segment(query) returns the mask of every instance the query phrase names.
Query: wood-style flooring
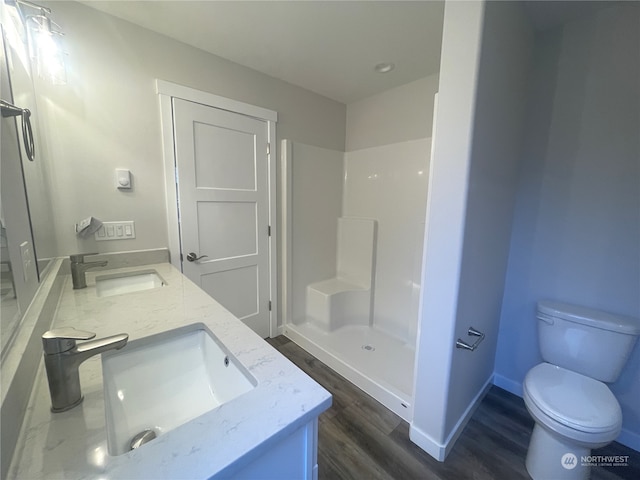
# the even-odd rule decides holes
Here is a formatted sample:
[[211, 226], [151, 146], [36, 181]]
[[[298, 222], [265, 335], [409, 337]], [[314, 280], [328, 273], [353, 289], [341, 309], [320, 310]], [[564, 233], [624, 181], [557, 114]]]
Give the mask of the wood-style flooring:
[[[526, 452], [534, 423], [527, 412], [522, 399], [497, 387], [493, 386], [467, 425], [445, 462], [436, 461], [409, 440], [409, 424], [284, 336], [267, 341], [333, 395], [333, 406], [320, 416], [318, 456], [319, 480], [351, 479], [364, 480], [387, 479], [452, 480], [463, 479], [486, 480], [492, 479], [503, 480], [529, 479], [525, 466]], [[605, 448], [593, 451], [593, 455], [629, 455], [629, 465], [625, 467], [593, 467], [591, 474], [592, 480], [640, 479], [640, 453], [615, 442]]]

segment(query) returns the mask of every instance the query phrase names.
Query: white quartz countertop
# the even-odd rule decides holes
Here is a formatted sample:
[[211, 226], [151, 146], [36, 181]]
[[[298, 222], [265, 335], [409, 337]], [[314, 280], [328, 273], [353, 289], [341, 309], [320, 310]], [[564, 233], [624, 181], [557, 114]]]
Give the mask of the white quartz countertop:
[[[88, 360], [80, 366], [80, 379], [85, 402], [69, 411], [55, 414], [50, 412], [50, 400], [46, 376], [42, 361], [9, 474], [10, 478], [35, 480], [41, 478], [90, 479], [206, 479], [218, 474], [225, 477], [255, 459], [269, 447], [312, 420], [331, 405], [331, 395], [168, 263], [87, 272], [87, 289], [73, 290], [68, 275], [52, 327], [70, 326], [94, 332], [98, 338], [128, 332], [130, 341], [193, 323], [204, 323], [257, 380], [258, 384], [253, 390], [157, 438], [143, 447], [120, 456], [110, 456], [107, 451], [104, 404], [100, 354]], [[168, 284], [162, 288], [101, 298], [96, 296], [95, 279], [96, 275], [155, 269]]]

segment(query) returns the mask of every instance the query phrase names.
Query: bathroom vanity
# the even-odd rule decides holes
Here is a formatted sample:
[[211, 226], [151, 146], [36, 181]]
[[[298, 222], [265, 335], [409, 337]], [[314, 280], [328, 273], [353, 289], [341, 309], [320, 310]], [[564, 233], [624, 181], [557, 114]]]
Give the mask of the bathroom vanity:
[[[317, 417], [331, 405], [331, 395], [167, 262], [149, 265], [87, 272], [87, 289], [72, 290], [70, 275], [66, 276], [51, 328], [71, 327], [96, 333], [98, 338], [127, 332], [130, 341], [123, 349], [88, 359], [80, 368], [80, 382], [85, 401], [64, 413], [52, 413], [45, 370], [40, 366], [9, 473], [9, 478], [139, 479], [176, 478], [204, 479], [211, 478], [317, 478]], [[180, 379], [186, 379], [184, 395], [173, 396], [165, 384], [149, 401], [148, 409], [138, 406], [134, 417], [142, 417], [147, 411], [158, 411], [173, 422], [170, 428], [162, 427], [151, 415], [134, 428], [158, 428], [157, 437], [133, 451], [122, 447], [123, 441], [113, 443], [113, 422], [128, 423], [118, 420], [119, 409], [128, 408], [113, 402], [130, 394], [134, 386], [148, 384], [151, 390], [164, 380], [171, 365], [177, 365]], [[223, 402], [202, 407], [195, 383], [208, 381], [191, 374], [190, 353], [199, 349], [189, 344], [191, 336], [198, 342], [205, 341], [205, 357], [224, 363], [214, 376], [224, 373], [227, 366], [233, 367], [235, 376], [245, 378], [246, 384], [225, 397]], [[154, 272], [163, 280], [141, 290], [131, 289], [132, 279], [121, 282], [127, 292], [110, 295], [97, 294], [96, 279], [130, 278], [140, 271]], [[142, 365], [142, 360], [125, 355], [141, 351], [148, 370], [129, 374], [127, 365]], [[177, 360], [167, 362], [164, 351]], [[105, 390], [102, 371], [110, 386]], [[232, 375], [225, 382], [238, 383]], [[186, 416], [172, 415], [172, 408]], [[105, 417], [106, 407], [111, 413]]]

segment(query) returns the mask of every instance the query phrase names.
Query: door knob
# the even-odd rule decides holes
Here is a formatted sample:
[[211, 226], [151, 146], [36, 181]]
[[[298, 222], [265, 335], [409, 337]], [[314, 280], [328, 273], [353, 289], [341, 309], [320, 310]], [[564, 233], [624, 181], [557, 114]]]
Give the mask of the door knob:
[[186, 257], [189, 262], [192, 262], [200, 260], [202, 258], [207, 257], [207, 255], [205, 255], [197, 256], [197, 254], [193, 252], [191, 252]]

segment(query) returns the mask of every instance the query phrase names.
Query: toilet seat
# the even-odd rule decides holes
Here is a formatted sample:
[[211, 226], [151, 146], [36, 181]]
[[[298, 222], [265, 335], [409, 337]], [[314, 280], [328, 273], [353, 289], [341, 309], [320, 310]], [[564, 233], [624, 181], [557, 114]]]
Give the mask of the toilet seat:
[[615, 397], [605, 384], [599, 381], [548, 363], [542, 363], [533, 368], [528, 373], [523, 384], [525, 400], [532, 414], [538, 417], [542, 414], [544, 418], [539, 418], [540, 421], [553, 430], [573, 438], [579, 438], [585, 441], [602, 437], [614, 439], [619, 433], [622, 423], [621, 409]]

